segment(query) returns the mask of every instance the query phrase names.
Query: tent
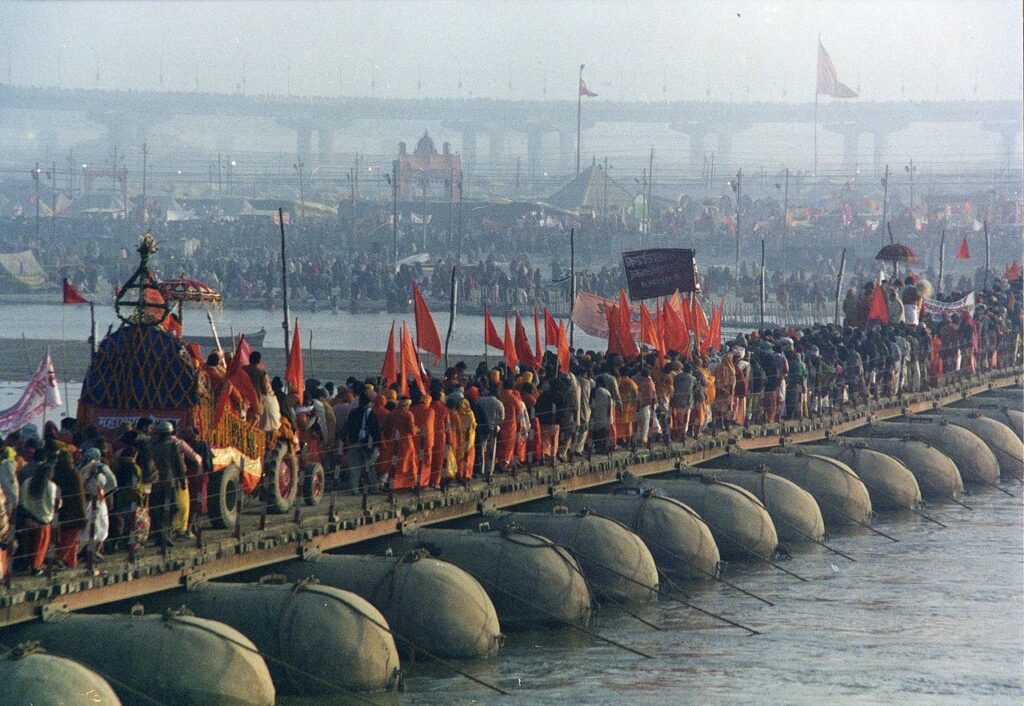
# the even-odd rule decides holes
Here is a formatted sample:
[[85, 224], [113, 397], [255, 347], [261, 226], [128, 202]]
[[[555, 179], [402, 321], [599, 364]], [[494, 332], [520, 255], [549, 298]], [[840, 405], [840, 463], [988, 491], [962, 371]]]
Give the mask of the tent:
[[590, 211], [597, 214], [615, 211], [626, 211], [633, 206], [634, 194], [606, 174], [600, 165], [593, 164], [544, 201], [553, 206], [578, 214], [584, 211]]
[[45, 285], [45, 275], [40, 265], [30, 250], [13, 253], [0, 253], [0, 291], [10, 291], [39, 290]]

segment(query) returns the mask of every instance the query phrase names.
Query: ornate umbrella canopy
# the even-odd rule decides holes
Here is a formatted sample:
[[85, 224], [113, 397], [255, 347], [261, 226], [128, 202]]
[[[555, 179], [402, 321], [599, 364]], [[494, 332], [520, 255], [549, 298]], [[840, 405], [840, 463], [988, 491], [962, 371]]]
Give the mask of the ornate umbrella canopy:
[[915, 263], [919, 260], [911, 248], [905, 245], [897, 243], [892, 243], [881, 248], [875, 257], [876, 260], [895, 262]]
[[223, 302], [221, 293], [208, 285], [198, 280], [184, 277], [180, 277], [163, 281], [159, 283], [160, 290], [169, 302], [195, 302], [219, 305]]

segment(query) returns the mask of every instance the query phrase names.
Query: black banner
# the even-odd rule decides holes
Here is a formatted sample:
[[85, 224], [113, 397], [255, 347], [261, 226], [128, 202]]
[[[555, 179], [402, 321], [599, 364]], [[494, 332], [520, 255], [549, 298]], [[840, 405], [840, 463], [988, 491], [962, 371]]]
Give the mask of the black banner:
[[700, 292], [700, 287], [693, 249], [667, 248], [623, 252], [622, 257], [629, 290], [630, 298], [635, 301], [673, 295], [677, 290], [681, 293]]

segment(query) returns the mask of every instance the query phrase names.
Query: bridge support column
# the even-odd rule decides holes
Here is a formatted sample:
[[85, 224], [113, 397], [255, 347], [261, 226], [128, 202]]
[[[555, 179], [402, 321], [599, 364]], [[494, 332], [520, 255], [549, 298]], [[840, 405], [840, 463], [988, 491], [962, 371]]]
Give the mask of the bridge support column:
[[890, 132], [883, 130], [875, 130], [873, 133], [873, 168], [876, 174], [883, 174], [887, 156], [888, 140]]
[[496, 128], [488, 130], [489, 146], [488, 156], [492, 164], [499, 163], [503, 159], [505, 151], [505, 140], [506, 134], [504, 130]]
[[559, 132], [559, 169], [574, 175], [575, 167], [575, 162], [576, 136], [575, 132], [563, 130]]
[[475, 169], [477, 161], [477, 130], [473, 127], [466, 126], [461, 128], [461, 155], [462, 161], [467, 170], [471, 171]]
[[334, 149], [334, 137], [336, 132], [333, 128], [323, 127], [317, 128], [318, 138], [318, 155], [320, 163], [327, 163], [331, 161]]
[[719, 127], [717, 133], [716, 158], [716, 162], [723, 169], [731, 168], [732, 163], [733, 138], [735, 131]]
[[137, 150], [148, 141], [150, 128], [162, 122], [172, 116], [160, 116], [148, 114], [91, 114], [90, 119], [105, 126], [107, 130], [107, 141], [110, 148], [116, 147], [119, 151], [128, 152]]
[[983, 123], [982, 128], [987, 131], [997, 133], [999, 141], [999, 151], [1001, 162], [1000, 167], [1004, 169], [1011, 169], [1017, 162], [1015, 154], [1017, 135], [1020, 130], [1019, 124], [1014, 123], [992, 122], [994, 123]]
[[300, 160], [308, 162], [312, 146], [312, 128], [305, 125], [296, 126], [296, 157]]
[[528, 180], [531, 184], [535, 182], [539, 173], [539, 163], [543, 142], [543, 132], [537, 128], [527, 133], [527, 170]]

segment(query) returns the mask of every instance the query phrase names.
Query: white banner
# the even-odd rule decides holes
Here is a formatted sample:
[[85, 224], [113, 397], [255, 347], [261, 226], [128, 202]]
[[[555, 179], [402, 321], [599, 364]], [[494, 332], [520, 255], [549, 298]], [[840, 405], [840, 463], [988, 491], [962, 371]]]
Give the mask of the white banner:
[[966, 312], [973, 314], [975, 303], [975, 294], [972, 292], [962, 298], [953, 302], [943, 302], [938, 300], [927, 298], [924, 299], [924, 312], [928, 314], [950, 315], [950, 314]]
[[63, 404], [51, 358], [48, 351], [17, 403], [9, 409], [0, 411], [0, 435], [4, 436], [18, 430], [44, 414], [46, 410], [57, 408]]

